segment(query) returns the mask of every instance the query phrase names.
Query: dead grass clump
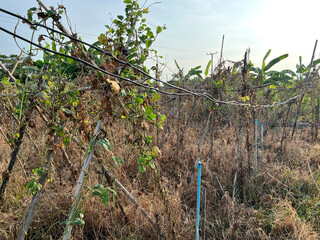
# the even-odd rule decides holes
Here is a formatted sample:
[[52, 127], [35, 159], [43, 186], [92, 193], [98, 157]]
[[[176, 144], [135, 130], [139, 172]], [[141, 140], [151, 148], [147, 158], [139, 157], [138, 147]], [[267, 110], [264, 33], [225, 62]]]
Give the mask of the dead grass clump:
[[213, 227], [215, 230], [214, 236], [218, 239], [254, 239], [268, 239], [267, 233], [263, 229], [263, 222], [261, 217], [256, 210], [241, 204], [234, 203], [228, 195], [224, 195], [224, 196], [219, 202], [220, 207], [215, 210], [214, 213]]
[[313, 231], [310, 225], [309, 225], [298, 217], [295, 209], [293, 208], [291, 203], [286, 199], [279, 201], [278, 205], [274, 208], [273, 217], [273, 226], [270, 235], [272, 239], [291, 239], [308, 240], [319, 239], [319, 235]]

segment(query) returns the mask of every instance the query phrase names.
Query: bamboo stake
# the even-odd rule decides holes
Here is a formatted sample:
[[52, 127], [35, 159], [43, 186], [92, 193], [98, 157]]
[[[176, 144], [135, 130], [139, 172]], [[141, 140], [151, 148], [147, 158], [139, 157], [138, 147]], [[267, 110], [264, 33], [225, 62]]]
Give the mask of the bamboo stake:
[[[74, 195], [74, 201], [71, 212], [70, 211], [69, 220], [71, 221], [74, 217], [77, 208], [80, 201], [81, 193], [82, 188], [83, 186], [85, 175], [89, 166], [91, 159], [93, 155], [94, 149], [96, 142], [96, 138], [100, 131], [102, 120], [99, 120], [96, 127], [93, 138], [93, 141], [91, 146], [91, 150], [88, 155], [87, 155], [79, 177], [78, 181]], [[70, 228], [66, 228], [65, 232], [64, 233], [63, 240], [69, 240], [72, 229], [72, 225], [70, 225]]]
[[[129, 199], [129, 200], [137, 206], [137, 208], [139, 208], [142, 213], [147, 219], [154, 227], [159, 228], [158, 224], [152, 218], [143, 207], [141, 207], [137, 200], [132, 195], [116, 178], [107, 168], [103, 166], [101, 162], [97, 161], [97, 159], [93, 154], [93, 159], [95, 159], [102, 169], [106, 178], [109, 179], [109, 178], [113, 181], [115, 182], [116, 186], [120, 188], [123, 192]], [[74, 137], [72, 137], [72, 140], [80, 146], [80, 143], [78, 139]], [[160, 236], [164, 237], [164, 234], [160, 229]], [[84, 148], [86, 147], [82, 146], [83, 149], [86, 149]]]
[[[115, 182], [116, 186], [118, 186], [129, 199], [132, 203], [133, 203], [139, 208], [142, 213], [152, 225], [158, 228], [158, 225], [146, 211], [143, 207], [141, 207], [137, 200], [131, 194], [113, 175], [109, 170], [100, 163], [98, 163], [103, 170], [104, 173], [106, 178], [108, 179], [109, 178], [113, 181]], [[164, 234], [160, 229], [160, 236], [164, 237]]]
[[[306, 93], [303, 93], [300, 100], [298, 107], [297, 115], [296, 116], [295, 121], [292, 132], [292, 138], [293, 138], [297, 124], [298, 119], [300, 114], [301, 107], [305, 94]], [[309, 81], [312, 65], [313, 67], [313, 62], [316, 49], [318, 41], [317, 39], [314, 46], [313, 53], [311, 58], [311, 62], [310, 63], [308, 72], [307, 77], [305, 81], [307, 83]]]
[[[24, 169], [25, 169], [25, 165], [24, 167], [23, 161], [25, 161], [21, 155], [22, 154], [18, 153], [18, 157], [19, 157], [18, 159], [23, 170]], [[7, 143], [9, 140], [5, 134], [1, 127], [0, 126], [0, 131], [4, 137]], [[25, 170], [24, 171], [25, 178], [27, 178], [27, 175]], [[11, 148], [14, 148], [12, 147], [14, 146], [10, 145]]]
[[[35, 148], [38, 152], [40, 155], [40, 150], [39, 148], [32, 138], [28, 130], [26, 128], [25, 132], [28, 137], [33, 145], [34, 145]], [[12, 112], [12, 110], [10, 110], [8, 106], [4, 103], [4, 105], [7, 110], [13, 118], [19, 125], [20, 123], [20, 122]]]
[[2, 62], [0, 62], [0, 66], [9, 77], [11, 80], [15, 82], [16, 80], [10, 71], [4, 66]]
[[205, 124], [203, 128], [199, 143], [198, 147], [198, 151], [196, 156], [194, 168], [193, 173], [191, 177], [190, 183], [189, 186], [193, 185], [192, 184], [195, 172], [195, 171], [197, 168], [198, 161], [200, 160], [201, 147], [202, 147], [206, 133], [207, 133], [208, 127], [212, 113], [210, 112], [208, 116]]
[[213, 117], [211, 120], [211, 133], [210, 146], [207, 157], [209, 159], [213, 154], [214, 137], [214, 130], [215, 124], [215, 120]]
[[[178, 108], [179, 102], [179, 100], [177, 99], [174, 104], [174, 107], [172, 109], [170, 113], [167, 117], [168, 120], [166, 124], [166, 127], [163, 134], [159, 147], [162, 148], [163, 145], [166, 139], [166, 135], [169, 129], [169, 126], [175, 113], [177, 108]], [[173, 124], [174, 126], [174, 123]]]
[[31, 108], [26, 114], [26, 116], [24, 120], [21, 124], [21, 126], [19, 130], [19, 136], [15, 144], [16, 145], [11, 155], [7, 169], [2, 175], [3, 175], [2, 182], [0, 188], [0, 199], [3, 199], [3, 195], [5, 191], [7, 184], [9, 181], [11, 172], [12, 172], [14, 166], [21, 146], [25, 131], [26, 131], [26, 127], [30, 119], [33, 109], [33, 107], [31, 107]]
[[235, 173], [234, 177], [233, 186], [232, 201], [234, 201], [235, 197], [236, 189], [237, 176], [239, 167], [239, 161], [241, 149], [240, 150], [242, 138], [242, 129], [241, 127], [240, 133], [238, 147], [237, 155], [236, 160], [236, 166]]
[[218, 177], [216, 175], [214, 179], [215, 181], [215, 183], [219, 193], [220, 193], [221, 197], [223, 197], [225, 193], [223, 188], [220, 182]]
[[12, 70], [11, 71], [11, 75], [12, 73], [12, 76], [15, 71], [23, 55], [23, 51], [21, 51], [21, 52], [16, 63], [15, 64]]
[[[37, 191], [35, 195], [34, 195], [30, 204], [21, 228], [18, 238], [18, 240], [24, 240], [26, 236], [30, 226], [36, 207], [38, 204], [40, 198], [40, 194], [42, 191], [46, 182], [46, 179], [50, 170], [52, 165], [52, 161], [53, 149], [51, 148], [48, 153], [47, 157], [47, 161], [45, 165], [45, 171], [41, 176], [37, 184], [41, 184], [41, 189]], [[57, 142], [58, 138], [57, 134], [53, 141], [52, 146]]]

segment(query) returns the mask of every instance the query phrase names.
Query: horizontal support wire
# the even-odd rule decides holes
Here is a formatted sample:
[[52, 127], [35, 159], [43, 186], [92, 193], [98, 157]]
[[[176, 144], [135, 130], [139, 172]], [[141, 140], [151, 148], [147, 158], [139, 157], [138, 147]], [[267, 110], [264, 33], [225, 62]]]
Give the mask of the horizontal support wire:
[[128, 62], [121, 60], [116, 57], [110, 52], [101, 49], [95, 46], [85, 42], [75, 37], [54, 29], [42, 24], [36, 23], [34, 23], [27, 19], [21, 16], [0, 8], [0, 11], [20, 19], [22, 20], [31, 26], [38, 26], [62, 35], [74, 41], [76, 41], [92, 48], [107, 55], [111, 57], [115, 60], [120, 63], [128, 66], [139, 72], [149, 78], [158, 82], [160, 82], [166, 85], [174, 88], [179, 90], [191, 93], [192, 92], [186, 89], [182, 88], [181, 88], [171, 84], [155, 78], [150, 75], [149, 74], [134, 66]]
[[117, 58], [111, 53], [94, 46], [78, 39], [72, 36], [59, 31], [38, 23], [34, 23], [27, 19], [21, 16], [0, 8], [0, 11], [20, 19], [29, 24], [29, 25], [42, 27], [67, 37], [72, 40], [81, 43], [90, 47], [111, 57], [120, 63], [130, 67], [136, 70], [147, 77], [151, 79], [173, 88], [177, 90], [183, 91], [186, 93], [176, 93], [164, 91], [157, 88], [146, 85], [138, 82], [107, 71], [96, 66], [82, 59], [48, 49], [25, 38], [19, 35], [9, 31], [1, 27], [0, 26], [0, 30], [12, 36], [35, 46], [45, 51], [68, 58], [70, 58], [82, 63], [90, 67], [108, 75], [125, 81], [144, 88], [158, 92], [163, 94], [177, 96], [192, 96], [203, 97], [213, 102], [220, 104], [239, 106], [247, 107], [252, 108], [271, 108], [280, 105], [284, 105], [289, 103], [302, 96], [305, 92], [305, 88], [301, 89], [300, 93], [292, 97], [285, 101], [281, 102], [275, 102], [272, 104], [254, 104], [242, 103], [235, 101], [223, 101], [215, 98], [211, 95], [205, 92], [201, 93], [196, 93], [190, 90], [183, 88], [175, 86], [171, 84], [155, 78], [151, 76], [147, 73], [127, 62], [121, 60]]

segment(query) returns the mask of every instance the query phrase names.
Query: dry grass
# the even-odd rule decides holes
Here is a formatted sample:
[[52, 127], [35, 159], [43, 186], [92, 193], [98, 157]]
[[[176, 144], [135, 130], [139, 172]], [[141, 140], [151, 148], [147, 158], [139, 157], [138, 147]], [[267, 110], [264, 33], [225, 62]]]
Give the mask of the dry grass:
[[[211, 138], [210, 130], [201, 149], [201, 158], [203, 163], [202, 184], [207, 188], [207, 239], [318, 239], [320, 232], [320, 215], [316, 210], [320, 203], [319, 192], [319, 145], [305, 141], [303, 133], [291, 141], [285, 141], [281, 148], [280, 140], [271, 133], [265, 138], [265, 165], [259, 165], [259, 173], [256, 180], [253, 175], [253, 148], [247, 153], [245, 140], [242, 141], [237, 186], [236, 199], [233, 203], [230, 196], [232, 191], [238, 140], [238, 130], [231, 126], [217, 125], [214, 129], [213, 153], [209, 154]], [[116, 169], [109, 156], [99, 147], [96, 152], [97, 157], [107, 167], [112, 170], [119, 180], [137, 200], [156, 222], [170, 240], [174, 231], [178, 239], [193, 239], [195, 234], [196, 190], [195, 181], [189, 186], [203, 123], [192, 122], [185, 134], [183, 144], [177, 145], [177, 121], [170, 129], [165, 143], [161, 149], [162, 156], [157, 159], [160, 173], [160, 185], [153, 171], [149, 169], [144, 173], [139, 173], [137, 163], [138, 150], [125, 143], [129, 133], [125, 124], [120, 122], [104, 128], [106, 135], [112, 145], [114, 154], [125, 159], [125, 164]], [[104, 206], [99, 199], [86, 192], [81, 208], [84, 213], [85, 226], [74, 227], [74, 239], [158, 239], [158, 229], [151, 225], [136, 206], [130, 202], [117, 187], [118, 198], [112, 198], [108, 207]], [[66, 220], [71, 206], [75, 184], [71, 170], [60, 148], [55, 152], [54, 166], [50, 174], [51, 182], [45, 186], [27, 239], [61, 239], [64, 227], [59, 224]], [[42, 161], [29, 139], [25, 137], [21, 153], [21, 160], [16, 164], [6, 191], [5, 200], [0, 212], [0, 236], [4, 239], [14, 239], [18, 234], [26, 211], [31, 200], [31, 196], [26, 196], [24, 186], [33, 176], [32, 169], [41, 167]], [[65, 150], [76, 170], [76, 179], [86, 154], [72, 142]], [[98, 183], [109, 186], [97, 163], [93, 162], [90, 168], [86, 185], [91, 186]], [[44, 124], [40, 124], [34, 129], [30, 129], [31, 136], [42, 152], [45, 148], [46, 130]], [[6, 169], [11, 150], [4, 137], [0, 134], [0, 172]], [[220, 196], [214, 181], [216, 175], [220, 180], [225, 192], [225, 196]], [[10, 133], [11, 118], [7, 117], [1, 126], [6, 134]], [[159, 139], [155, 135], [154, 143], [158, 142], [163, 137], [160, 132]], [[249, 142], [254, 141], [250, 135]], [[183, 130], [182, 124], [179, 131]]]

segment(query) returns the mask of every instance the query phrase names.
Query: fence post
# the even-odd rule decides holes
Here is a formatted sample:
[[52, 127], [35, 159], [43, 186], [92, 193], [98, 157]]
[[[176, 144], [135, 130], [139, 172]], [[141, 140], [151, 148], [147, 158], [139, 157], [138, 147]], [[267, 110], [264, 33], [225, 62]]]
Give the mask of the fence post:
[[262, 163], [264, 163], [264, 151], [263, 136], [263, 123], [261, 123], [261, 151], [262, 159]]
[[200, 206], [200, 200], [201, 184], [201, 161], [198, 161], [198, 180], [197, 197], [197, 204], [196, 221], [196, 238], [194, 239], [198, 240], [199, 238], [199, 222]]
[[257, 177], [257, 129], [258, 121], [256, 118], [255, 123], [255, 177]]

